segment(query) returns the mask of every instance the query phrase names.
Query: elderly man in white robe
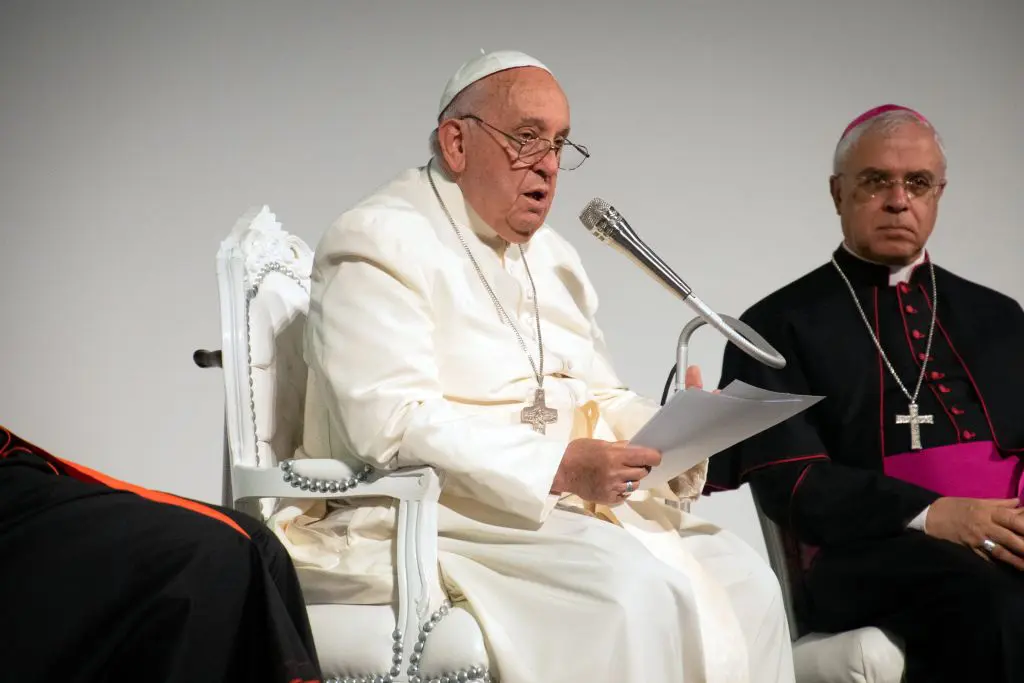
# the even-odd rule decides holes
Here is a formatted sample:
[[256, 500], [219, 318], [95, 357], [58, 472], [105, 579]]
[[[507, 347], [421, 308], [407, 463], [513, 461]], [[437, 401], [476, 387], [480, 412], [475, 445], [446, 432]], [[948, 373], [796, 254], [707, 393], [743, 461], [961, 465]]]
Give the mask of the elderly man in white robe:
[[[439, 569], [449, 598], [474, 613], [486, 637], [495, 677], [504, 683], [704, 683], [793, 681], [790, 639], [778, 582], [765, 562], [738, 538], [680, 509], [679, 502], [698, 497], [705, 479], [706, 461], [661, 490], [636, 492], [637, 484], [660, 460], [659, 454], [626, 441], [657, 411], [657, 404], [634, 394], [615, 376], [596, 317], [597, 297], [575, 250], [546, 222], [560, 169], [576, 168], [589, 154], [569, 139], [569, 106], [562, 90], [546, 66], [523, 53], [498, 51], [469, 61], [447, 82], [431, 141], [435, 156], [425, 166], [405, 171], [341, 216], [322, 238], [315, 257], [306, 343], [310, 374], [303, 447], [296, 457], [329, 458], [386, 469], [427, 464], [447, 473], [439, 514]], [[361, 507], [289, 504], [271, 521], [293, 556], [307, 597], [314, 602], [387, 604], [395, 599], [392, 541], [396, 508], [376, 500]]]

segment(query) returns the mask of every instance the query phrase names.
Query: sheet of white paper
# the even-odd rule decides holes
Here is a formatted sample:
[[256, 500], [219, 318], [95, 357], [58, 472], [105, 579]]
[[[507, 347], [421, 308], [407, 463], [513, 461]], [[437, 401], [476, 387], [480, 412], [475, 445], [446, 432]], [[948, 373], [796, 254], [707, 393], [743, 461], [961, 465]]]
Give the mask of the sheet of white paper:
[[763, 389], [738, 380], [734, 380], [721, 391], [721, 394], [739, 398], [754, 400], [793, 400], [814, 399], [808, 407], [812, 405], [822, 398], [813, 396], [775, 392]]
[[685, 390], [676, 392], [656, 414], [637, 433], [630, 443], [661, 451], [663, 462], [639, 483], [639, 488], [644, 489], [663, 484], [717, 453], [811, 407], [824, 397], [772, 392], [736, 380], [718, 393], [699, 390]]

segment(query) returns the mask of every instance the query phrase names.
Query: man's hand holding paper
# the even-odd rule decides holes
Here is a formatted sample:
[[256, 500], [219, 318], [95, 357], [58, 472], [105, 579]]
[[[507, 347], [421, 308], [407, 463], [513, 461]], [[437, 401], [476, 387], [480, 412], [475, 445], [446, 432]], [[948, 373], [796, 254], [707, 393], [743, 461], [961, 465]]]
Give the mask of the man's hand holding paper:
[[587, 501], [608, 505], [618, 503], [638, 487], [638, 482], [661, 463], [661, 455], [656, 450], [630, 444], [624, 441], [615, 442], [586, 438], [570, 441], [554, 479], [552, 490], [557, 493], [572, 493]]

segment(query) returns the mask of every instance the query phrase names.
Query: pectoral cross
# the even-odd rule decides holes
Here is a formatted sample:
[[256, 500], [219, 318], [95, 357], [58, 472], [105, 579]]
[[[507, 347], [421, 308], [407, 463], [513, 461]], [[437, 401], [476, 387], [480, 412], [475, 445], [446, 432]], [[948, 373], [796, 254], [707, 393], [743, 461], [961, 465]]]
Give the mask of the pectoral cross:
[[920, 435], [920, 424], [933, 424], [933, 415], [919, 415], [918, 411], [918, 407], [916, 403], [912, 402], [909, 404], [908, 415], [896, 415], [896, 424], [909, 424], [911, 432], [911, 450], [920, 450], [922, 446]]
[[542, 434], [546, 433], [546, 425], [556, 423], [558, 418], [557, 410], [547, 407], [545, 403], [545, 393], [543, 388], [538, 388], [535, 393], [534, 403], [522, 409], [521, 414], [521, 422], [525, 424], [529, 424], [535, 431]]

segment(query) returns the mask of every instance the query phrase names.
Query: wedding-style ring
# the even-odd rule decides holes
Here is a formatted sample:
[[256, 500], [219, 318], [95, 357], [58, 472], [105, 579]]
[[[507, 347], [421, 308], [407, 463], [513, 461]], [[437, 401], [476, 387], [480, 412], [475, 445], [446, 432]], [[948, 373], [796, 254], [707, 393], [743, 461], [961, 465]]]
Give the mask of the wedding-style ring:
[[986, 538], [981, 542], [981, 548], [991, 555], [999, 546], [995, 542], [990, 539]]
[[628, 494], [633, 492], [634, 490], [634, 482], [632, 481], [627, 481], [625, 487], [625, 492]]

